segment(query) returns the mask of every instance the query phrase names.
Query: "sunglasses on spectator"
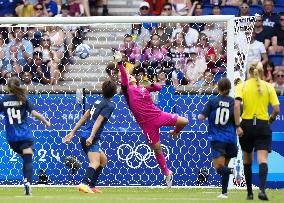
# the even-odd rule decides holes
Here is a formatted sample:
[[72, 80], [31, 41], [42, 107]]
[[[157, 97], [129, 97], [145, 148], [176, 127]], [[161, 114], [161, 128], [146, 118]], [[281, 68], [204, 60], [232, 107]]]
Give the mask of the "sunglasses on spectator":
[[50, 39], [42, 39], [42, 41], [50, 41]]
[[162, 10], [167, 11], [173, 10], [171, 9], [173, 8], [168, 7], [166, 7]]
[[43, 7], [37, 7], [34, 9], [39, 10], [43, 10]]
[[283, 17], [281, 20], [280, 18], [280, 21], [284, 21]]
[[279, 77], [283, 78], [284, 76], [284, 75], [277, 75], [278, 78], [281, 78]]
[[255, 20], [258, 22], [262, 22], [262, 20]]
[[139, 9], [143, 10], [149, 10], [149, 8], [145, 6], [144, 6]]

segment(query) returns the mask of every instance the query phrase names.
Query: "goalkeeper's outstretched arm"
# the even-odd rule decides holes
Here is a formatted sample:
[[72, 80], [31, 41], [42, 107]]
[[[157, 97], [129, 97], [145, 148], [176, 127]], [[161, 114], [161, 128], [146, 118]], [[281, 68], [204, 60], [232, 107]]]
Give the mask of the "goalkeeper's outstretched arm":
[[157, 83], [155, 83], [151, 84], [151, 85], [146, 87], [146, 89], [150, 92], [154, 92], [159, 91], [163, 88], [162, 87], [161, 85]]
[[127, 74], [124, 66], [123, 65], [122, 60], [122, 56], [120, 52], [121, 51], [116, 51], [114, 55], [114, 59], [117, 64], [121, 74], [121, 85], [124, 86], [128, 86], [129, 84]]

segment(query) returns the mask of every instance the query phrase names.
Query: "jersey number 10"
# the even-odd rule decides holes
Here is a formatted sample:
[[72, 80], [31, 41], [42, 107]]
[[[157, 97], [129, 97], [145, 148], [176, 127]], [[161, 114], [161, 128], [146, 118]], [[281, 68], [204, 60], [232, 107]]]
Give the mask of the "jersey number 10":
[[217, 108], [216, 112], [215, 123], [216, 125], [220, 124], [222, 125], [226, 125], [229, 119], [229, 109], [225, 108], [219, 108], [221, 107]]
[[11, 124], [14, 124], [14, 119], [17, 119], [19, 125], [20, 123], [21, 125], [21, 114], [20, 110], [15, 110], [15, 108], [8, 108], [7, 111], [8, 116], [9, 120], [10, 125]]

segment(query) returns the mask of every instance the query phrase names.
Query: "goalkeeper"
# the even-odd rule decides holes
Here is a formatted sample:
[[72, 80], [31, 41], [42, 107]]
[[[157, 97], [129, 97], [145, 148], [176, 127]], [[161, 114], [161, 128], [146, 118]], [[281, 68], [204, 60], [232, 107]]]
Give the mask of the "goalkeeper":
[[161, 91], [161, 87], [159, 84], [155, 83], [145, 88], [138, 85], [135, 77], [131, 75], [127, 76], [125, 69], [121, 61], [122, 57], [120, 52], [115, 52], [114, 57], [116, 63], [117, 61], [119, 69], [121, 73], [121, 87], [127, 103], [136, 120], [140, 126], [150, 146], [154, 151], [157, 162], [163, 173], [166, 177], [166, 182], [168, 187], [172, 187], [172, 179], [173, 175], [172, 171], [168, 169], [165, 157], [162, 151], [160, 140], [159, 132], [159, 128], [163, 126], [175, 126], [175, 129], [170, 131], [170, 135], [176, 138], [181, 130], [188, 124], [188, 119], [172, 114], [161, 111], [158, 107], [154, 105], [149, 92]]
[[100, 148], [100, 144], [101, 134], [105, 125], [112, 113], [114, 109], [114, 105], [111, 101], [113, 96], [117, 93], [117, 87], [114, 81], [108, 80], [103, 83], [102, 87], [103, 97], [100, 99], [96, 100], [89, 110], [87, 110], [83, 116], [78, 122], [72, 131], [67, 135], [63, 139], [63, 143], [70, 142], [80, 127], [85, 124], [82, 131], [80, 131], [80, 141], [81, 145], [89, 160], [89, 166], [86, 171], [85, 175], [82, 182], [78, 187], [79, 191], [86, 193], [94, 193], [101, 192], [99, 189], [95, 188], [98, 178], [107, 162], [106, 156]]

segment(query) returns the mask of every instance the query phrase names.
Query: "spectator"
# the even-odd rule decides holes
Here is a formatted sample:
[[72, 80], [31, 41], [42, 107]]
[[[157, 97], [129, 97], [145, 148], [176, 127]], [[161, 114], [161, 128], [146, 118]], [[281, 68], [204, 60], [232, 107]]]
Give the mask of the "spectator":
[[111, 64], [108, 64], [105, 70], [108, 76], [107, 80], [108, 79], [114, 81], [118, 84], [120, 84], [119, 77], [118, 78], [119, 72], [119, 70], [114, 63], [109, 63]]
[[272, 45], [273, 46], [269, 47], [268, 53], [269, 51], [269, 54], [277, 54], [275, 53], [283, 54], [284, 52], [284, 13], [281, 13], [280, 15], [279, 24], [280, 25], [276, 26], [272, 34]]
[[221, 15], [221, 10], [219, 4], [217, 3], [218, 4], [214, 4], [213, 7], [212, 11], [212, 15]]
[[255, 27], [256, 39], [256, 40], [261, 42], [264, 43], [264, 44], [266, 51], [269, 47], [270, 43], [271, 40], [270, 40], [272, 36], [270, 31], [271, 29], [267, 27], [263, 27], [263, 23], [261, 15], [260, 17], [259, 15], [256, 19]]
[[77, 17], [81, 15], [80, 6], [80, 4], [75, 0], [68, 0], [69, 11], [69, 15], [72, 16], [77, 16]]
[[[151, 16], [154, 14], [150, 13], [150, 6], [148, 2], [141, 2], [139, 7], [139, 11], [138, 15], [143, 16]], [[148, 31], [153, 31], [151, 30], [155, 27], [157, 27], [157, 23], [144, 23], [142, 24], [144, 28], [150, 30]]]
[[214, 67], [216, 59], [216, 56], [214, 48], [209, 45], [209, 41], [207, 35], [204, 33], [200, 33], [199, 38], [197, 44], [198, 59], [201, 66], [205, 66], [208, 67], [204, 69], [208, 69], [212, 70]]
[[209, 41], [210, 46], [214, 47], [215, 49], [217, 46], [217, 45], [222, 43], [223, 39], [223, 30], [217, 27], [215, 23], [207, 23], [204, 30], [203, 29], [202, 33], [205, 33]]
[[51, 45], [50, 50], [55, 52], [52, 53], [54, 54], [53, 59], [54, 59], [56, 63], [60, 63], [63, 58], [65, 50], [64, 44], [66, 39], [65, 34], [61, 27], [57, 26], [51, 26], [48, 33]]
[[191, 0], [171, 0], [171, 3], [174, 5], [176, 12], [177, 15], [183, 15], [181, 16], [187, 15], [189, 10], [192, 6], [192, 4]]
[[15, 76], [19, 76], [19, 75], [22, 71], [22, 67], [19, 63], [18, 56], [18, 48], [16, 45], [12, 45], [8, 47], [8, 51], [6, 51], [5, 55], [9, 54], [9, 59], [7, 59], [7, 56], [3, 62], [3, 67], [1, 73], [2, 73], [2, 77], [7, 80], [9, 78]]
[[202, 87], [202, 86], [207, 87], [214, 87], [215, 85], [214, 81], [214, 77], [210, 70], [208, 69], [206, 69], [203, 75], [203, 78], [198, 81], [195, 85], [195, 86]]
[[263, 26], [271, 28], [270, 31], [272, 31], [276, 26], [279, 21], [279, 16], [278, 14], [273, 12], [274, 7], [274, 3], [273, 0], [264, 0], [263, 3], [264, 8], [264, 12], [262, 16], [263, 18]]
[[206, 69], [206, 66], [203, 66], [199, 64], [200, 60], [197, 60], [197, 49], [193, 47], [189, 49], [189, 57], [187, 61], [186, 67], [184, 73], [185, 71], [185, 77], [187, 81], [188, 81], [190, 85], [193, 85], [203, 77], [203, 74]]
[[132, 40], [136, 43], [139, 48], [140, 49], [144, 49], [147, 44], [147, 43], [150, 39], [150, 31], [142, 26], [142, 24], [132, 24], [131, 34], [132, 36]]
[[273, 74], [274, 74], [274, 81], [273, 86], [276, 87], [284, 87], [284, 68], [279, 68], [275, 70]]
[[258, 63], [260, 60], [264, 66], [265, 66], [268, 61], [268, 57], [263, 43], [258, 41], [255, 38], [256, 34], [253, 30], [252, 34], [249, 49], [247, 57], [247, 77], [249, 73], [248, 69], [252, 63]]
[[251, 5], [262, 5], [263, 0], [248, 0], [248, 4]]
[[16, 15], [20, 17], [32, 17], [34, 13], [34, 6], [30, 0], [25, 0], [24, 3], [16, 7], [15, 12], [16, 10]]
[[157, 27], [151, 32], [157, 34], [160, 36], [160, 43], [162, 47], [169, 48], [171, 45], [171, 38], [173, 31], [173, 27], [169, 24], [164, 23], [160, 23], [159, 22], [158, 27]]
[[165, 3], [163, 6], [162, 11], [160, 15], [165, 16], [174, 16], [173, 5], [170, 3]]
[[236, 6], [240, 6], [241, 2], [240, 0], [221, 0], [222, 3], [220, 4], [223, 6], [227, 5]]
[[240, 15], [239, 13], [240, 18], [242, 16], [250, 16], [249, 11], [250, 11], [249, 4], [245, 2], [244, 2], [240, 5], [239, 10], [240, 8]]
[[[84, 9], [84, 12], [85, 16], [91, 16], [90, 13], [90, 9], [89, 4], [90, 6], [89, 0], [80, 0], [81, 3]], [[105, 4], [104, 9], [106, 7], [107, 10], [107, 1], [109, 0], [104, 0], [104, 6]], [[98, 0], [94, 0], [96, 1]]]
[[[188, 13], [188, 16], [202, 16], [203, 14], [203, 4], [202, 4], [198, 1], [196, 1], [194, 2], [192, 7]], [[203, 31], [205, 26], [205, 23], [193, 23], [191, 27], [199, 32]]]
[[160, 15], [162, 11], [162, 9], [164, 5], [166, 2], [166, 0], [145, 0], [145, 2], [148, 2], [150, 6], [150, 13], [154, 14], [155, 15]]
[[28, 68], [24, 68], [23, 72], [21, 74], [22, 85], [38, 85], [38, 83], [37, 83], [32, 80], [34, 77], [33, 73], [29, 67]]
[[173, 30], [172, 37], [172, 41], [178, 32], [179, 33], [182, 32], [185, 36], [186, 45], [189, 47], [190, 47], [194, 46], [197, 42], [199, 34], [197, 30], [193, 28], [188, 24], [184, 23], [179, 23], [181, 24], [178, 24], [176, 29]]
[[36, 17], [47, 17], [48, 15], [47, 10], [46, 10], [44, 5], [40, 3], [36, 4], [34, 7], [34, 11], [33, 16]]
[[141, 56], [141, 52], [139, 48], [138, 48], [136, 43], [132, 41], [132, 36], [128, 34], [127, 33], [124, 37], [124, 44], [119, 47], [119, 51], [122, 53], [123, 59], [122, 61], [125, 63], [127, 62], [133, 64], [133, 67], [136, 68], [142, 64], [140, 64]]
[[43, 0], [44, 5], [46, 9], [47, 13], [49, 17], [53, 17], [58, 14], [58, 7], [57, 3], [53, 0]]
[[148, 43], [146, 48], [144, 52], [144, 59], [143, 66], [147, 71], [147, 76], [150, 81], [158, 80], [157, 79], [157, 74], [159, 69], [161, 69], [163, 61], [164, 61], [167, 56], [168, 51], [167, 50], [166, 48], [161, 47], [160, 40], [160, 36], [157, 34], [153, 34], [151, 37], [150, 41]]
[[60, 12], [60, 14], [58, 14], [54, 17], [70, 17], [69, 13], [70, 7], [68, 4], [62, 4]]
[[39, 31], [34, 27], [29, 27], [26, 29], [28, 29], [26, 34], [24, 38], [32, 43], [33, 47], [34, 48], [40, 46], [41, 35], [42, 35], [40, 31]]
[[172, 72], [173, 73], [169, 74], [168, 78], [171, 78], [174, 83], [174, 85], [178, 85], [182, 83], [186, 83], [184, 75], [184, 70], [187, 60], [189, 56], [189, 50], [187, 47], [185, 40], [185, 35], [181, 32], [175, 34], [177, 35], [175, 36], [171, 47], [169, 50], [169, 56], [171, 60]]
[[158, 76], [158, 83], [161, 85], [165, 85], [166, 83], [166, 73], [161, 69], [160, 71], [159, 69]]
[[0, 17], [11, 16], [15, 16], [16, 14], [16, 7], [19, 5], [23, 4], [23, 0], [0, 0], [0, 7], [1, 5], [0, 13]]
[[264, 79], [266, 82], [273, 83], [274, 80], [272, 79], [274, 79], [273, 74], [275, 70], [274, 64], [270, 61], [268, 61], [266, 68], [264, 70]]
[[[16, 53], [17, 53], [16, 57], [18, 61], [16, 62], [21, 66], [23, 66], [27, 64], [28, 63], [29, 65], [32, 61], [33, 46], [31, 42], [23, 38], [24, 34], [24, 28], [20, 27], [14, 27], [13, 32], [12, 30], [12, 35], [14, 39], [12, 39], [8, 45], [8, 47], [14, 46], [18, 49]], [[7, 51], [6, 56], [6, 60], [8, 60], [10, 59], [10, 55], [9, 51]]]

